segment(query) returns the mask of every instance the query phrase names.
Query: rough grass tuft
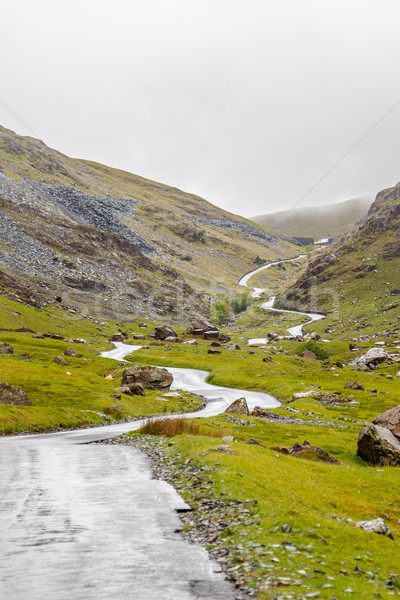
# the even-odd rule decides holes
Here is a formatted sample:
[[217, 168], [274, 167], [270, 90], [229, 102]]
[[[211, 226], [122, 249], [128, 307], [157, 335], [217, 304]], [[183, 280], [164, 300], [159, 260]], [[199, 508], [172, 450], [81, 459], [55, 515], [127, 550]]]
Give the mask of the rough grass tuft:
[[222, 431], [216, 431], [209, 427], [202, 426], [198, 423], [194, 423], [183, 417], [173, 418], [174, 419], [165, 418], [153, 419], [155, 418], [148, 419], [143, 427], [139, 431], [139, 433], [147, 435], [155, 435], [159, 436], [172, 437], [184, 434], [195, 435], [199, 436], [203, 435], [211, 437], [222, 437]]

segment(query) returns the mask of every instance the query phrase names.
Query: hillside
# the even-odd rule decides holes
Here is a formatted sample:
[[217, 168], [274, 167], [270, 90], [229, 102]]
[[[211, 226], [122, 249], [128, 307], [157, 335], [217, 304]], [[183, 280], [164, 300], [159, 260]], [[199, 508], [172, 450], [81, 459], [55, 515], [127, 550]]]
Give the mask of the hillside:
[[336, 238], [362, 220], [366, 217], [369, 208], [374, 197], [366, 196], [324, 206], [306, 207], [301, 207], [288, 211], [282, 211], [256, 216], [252, 218], [253, 221], [278, 232], [283, 235], [297, 237], [311, 237], [317, 240], [323, 238]]
[[196, 196], [132, 174], [88, 161], [70, 158], [48, 147], [41, 140], [20, 136], [0, 126], [0, 201], [2, 216], [0, 227], [0, 291], [36, 306], [57, 302], [67, 308], [103, 317], [162, 316], [179, 320], [181, 315], [208, 314], [210, 300], [220, 292], [226, 292], [234, 287], [240, 275], [249, 270], [260, 261], [293, 255], [297, 250], [286, 240], [221, 209]]
[[[279, 307], [307, 307], [329, 314], [328, 326], [332, 327], [338, 336], [348, 335], [355, 331], [370, 333], [380, 329], [398, 329], [400, 313], [400, 183], [379, 193], [371, 207], [366, 222], [340, 237], [338, 241], [313, 256], [305, 272], [277, 300]], [[327, 327], [326, 323], [319, 327]]]

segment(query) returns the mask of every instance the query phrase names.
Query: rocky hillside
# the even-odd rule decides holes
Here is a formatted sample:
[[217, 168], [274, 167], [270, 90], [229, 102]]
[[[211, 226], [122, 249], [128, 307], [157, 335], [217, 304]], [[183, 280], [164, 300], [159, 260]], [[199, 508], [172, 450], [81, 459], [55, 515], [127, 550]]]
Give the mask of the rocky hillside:
[[0, 201], [2, 216], [0, 223], [0, 291], [35, 306], [57, 302], [67, 307], [99, 316], [167, 315], [174, 320], [182, 315], [207, 314], [214, 296], [235, 286], [240, 275], [265, 260], [294, 255], [297, 251], [288, 241], [223, 210], [194, 195], [102, 165], [83, 160], [72, 159], [48, 147], [40, 140], [20, 136], [0, 126]]
[[328, 313], [330, 326], [338, 333], [348, 330], [372, 332], [378, 327], [382, 329], [397, 329], [400, 316], [400, 183], [393, 187], [380, 192], [369, 210], [367, 220], [361, 225], [344, 235], [336, 242], [324, 250], [313, 255], [307, 268], [294, 285], [278, 298], [278, 305], [282, 307], [304, 307]]
[[276, 231], [283, 235], [298, 237], [311, 237], [317, 240], [323, 238], [336, 238], [355, 225], [366, 218], [369, 209], [373, 201], [373, 197], [361, 197], [325, 206], [307, 207], [296, 208], [290, 211], [282, 211], [253, 217], [253, 221]]

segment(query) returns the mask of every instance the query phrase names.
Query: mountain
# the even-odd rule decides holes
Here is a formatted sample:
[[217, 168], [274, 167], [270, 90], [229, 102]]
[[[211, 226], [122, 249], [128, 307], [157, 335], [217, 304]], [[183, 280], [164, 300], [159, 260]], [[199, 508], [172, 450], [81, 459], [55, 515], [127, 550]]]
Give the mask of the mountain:
[[37, 306], [56, 302], [69, 309], [104, 317], [163, 316], [178, 320], [181, 315], [207, 315], [214, 295], [232, 289], [241, 275], [262, 261], [296, 254], [296, 248], [285, 239], [215, 206], [197, 196], [126, 172], [89, 161], [70, 158], [46, 146], [42, 141], [29, 137], [22, 137], [0, 126], [0, 203], [2, 215], [0, 222], [0, 291], [10, 297]]
[[292, 210], [276, 212], [252, 217], [253, 221], [287, 236], [296, 237], [310, 237], [316, 240], [323, 238], [335, 238], [354, 226], [358, 222], [366, 218], [370, 206], [373, 201], [373, 196], [366, 196], [324, 206], [295, 208]]
[[362, 330], [366, 333], [372, 333], [378, 328], [397, 330], [400, 316], [400, 183], [379, 193], [369, 210], [366, 221], [341, 237], [327, 248], [312, 255], [307, 269], [287, 291], [277, 298], [277, 307], [301, 307], [328, 313], [330, 325], [334, 328], [336, 333], [349, 335], [353, 332]]

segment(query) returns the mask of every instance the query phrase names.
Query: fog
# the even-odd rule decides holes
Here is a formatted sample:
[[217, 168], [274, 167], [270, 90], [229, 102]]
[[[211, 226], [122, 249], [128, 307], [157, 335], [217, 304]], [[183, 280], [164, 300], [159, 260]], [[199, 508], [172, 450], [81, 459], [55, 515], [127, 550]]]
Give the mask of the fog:
[[34, 135], [69, 156], [85, 158], [108, 164], [195, 193], [228, 210], [247, 216], [314, 204], [324, 204], [371, 194], [400, 180], [399, 150], [400, 90], [398, 75], [400, 3], [390, 0], [178, 0], [50, 1], [2, 0], [0, 11], [2, 30], [0, 41], [1, 63], [0, 124], [24, 135]]

